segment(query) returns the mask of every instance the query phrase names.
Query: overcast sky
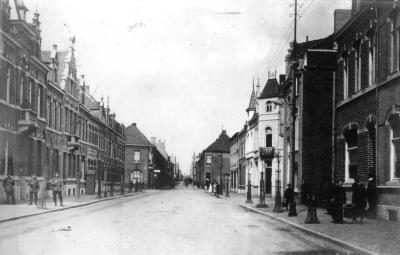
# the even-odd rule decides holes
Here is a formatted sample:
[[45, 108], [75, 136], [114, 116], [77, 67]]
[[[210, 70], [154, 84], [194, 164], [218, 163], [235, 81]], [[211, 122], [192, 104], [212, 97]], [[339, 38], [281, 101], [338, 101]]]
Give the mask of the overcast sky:
[[[182, 169], [188, 173], [193, 152], [198, 153], [215, 140], [224, 126], [230, 136], [242, 128], [246, 117], [245, 110], [249, 101], [253, 76], [260, 77], [260, 83], [265, 84], [268, 71], [284, 72], [284, 57], [287, 51], [289, 41], [293, 40], [293, 14], [292, 0], [106, 0], [24, 0], [31, 13], [37, 8], [41, 15], [43, 44], [41, 49], [50, 49], [52, 44], [57, 44], [60, 48], [68, 46], [69, 33], [76, 36], [76, 53], [79, 73], [84, 74], [96, 98], [109, 96], [111, 109], [116, 113], [118, 120], [127, 126], [135, 122], [147, 137], [155, 136], [166, 141], [167, 151], [176, 155]], [[336, 8], [351, 8], [350, 0], [299, 0], [301, 17], [298, 24], [298, 42], [304, 41], [307, 34], [311, 41], [333, 33], [333, 13]]]

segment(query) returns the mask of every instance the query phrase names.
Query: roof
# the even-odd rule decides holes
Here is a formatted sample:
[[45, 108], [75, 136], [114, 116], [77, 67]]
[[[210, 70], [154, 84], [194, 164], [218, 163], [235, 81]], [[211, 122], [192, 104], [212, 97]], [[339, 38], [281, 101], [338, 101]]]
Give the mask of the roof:
[[150, 146], [150, 142], [148, 141], [146, 137], [138, 128], [135, 122], [129, 126], [125, 128], [125, 135], [127, 139], [126, 143], [129, 144], [142, 145], [146, 145]]
[[294, 55], [292, 49], [289, 55], [289, 60], [297, 60], [301, 58], [308, 49], [323, 48], [321, 49], [328, 48], [330, 47], [325, 46], [325, 43], [328, 43], [333, 40], [328, 41], [330, 40], [327, 39], [332, 39], [332, 36], [329, 36], [324, 38], [310, 41], [303, 42], [301, 43], [297, 43], [296, 48], [296, 54]]
[[272, 78], [274, 79], [269, 79], [264, 87], [264, 88], [259, 97], [259, 99], [275, 98], [280, 96], [280, 89], [279, 84], [276, 78]]
[[230, 137], [226, 134], [226, 130], [223, 130], [215, 142], [214, 142], [203, 151], [208, 152], [223, 152], [230, 153]]
[[245, 110], [247, 111], [256, 110], [256, 106], [257, 102], [256, 94], [254, 90], [254, 85], [253, 88], [250, 99], [249, 105], [247, 109]]
[[59, 79], [60, 82], [64, 77], [65, 70], [68, 66], [68, 56], [69, 52], [67, 51], [59, 51], [57, 55], [58, 59], [58, 67], [57, 76]]

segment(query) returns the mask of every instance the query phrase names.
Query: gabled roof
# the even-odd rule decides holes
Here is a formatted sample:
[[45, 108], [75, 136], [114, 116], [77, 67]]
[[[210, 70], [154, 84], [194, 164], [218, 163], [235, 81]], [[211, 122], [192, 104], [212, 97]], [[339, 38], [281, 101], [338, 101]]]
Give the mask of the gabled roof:
[[57, 76], [59, 79], [59, 81], [66, 78], [65, 76], [69, 74], [64, 75], [65, 73], [66, 68], [68, 67], [68, 63], [69, 59], [68, 58], [69, 52], [67, 51], [59, 51], [57, 55], [58, 59], [58, 67]]
[[203, 151], [206, 152], [223, 152], [230, 153], [230, 137], [227, 135], [225, 130], [223, 130], [215, 142], [214, 142]]
[[268, 79], [268, 80], [262, 92], [259, 97], [259, 99], [261, 99], [274, 98], [279, 97], [280, 91], [279, 85], [277, 79], [275, 78], [271, 79]]
[[139, 145], [150, 146], [150, 142], [149, 142], [144, 134], [140, 131], [136, 125], [136, 123], [134, 123], [129, 126], [125, 128], [125, 135], [127, 139], [126, 143], [129, 144]]

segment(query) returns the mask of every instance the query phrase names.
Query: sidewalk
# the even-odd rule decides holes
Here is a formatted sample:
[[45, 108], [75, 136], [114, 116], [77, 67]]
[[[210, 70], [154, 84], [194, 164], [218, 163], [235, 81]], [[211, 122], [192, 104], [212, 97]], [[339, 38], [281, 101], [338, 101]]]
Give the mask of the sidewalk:
[[52, 197], [47, 197], [45, 208], [41, 208], [40, 201], [38, 201], [38, 205], [29, 205], [29, 201], [24, 203], [19, 203], [15, 205], [0, 204], [0, 223], [41, 214], [42, 214], [79, 207], [91, 204], [114, 199], [146, 193], [153, 193], [158, 191], [152, 190], [145, 190], [145, 192], [131, 193], [126, 192], [124, 195], [120, 195], [119, 192], [112, 197], [108, 196], [107, 198], [97, 198], [97, 195], [81, 195], [78, 201], [75, 196], [63, 197], [63, 206], [59, 205], [55, 206]]
[[346, 248], [349, 248], [363, 254], [399, 254], [400, 250], [400, 223], [396, 222], [377, 219], [371, 220], [365, 218], [363, 224], [352, 224], [350, 219], [345, 218], [345, 224], [333, 224], [330, 215], [326, 214], [326, 210], [321, 208], [317, 208], [317, 213], [320, 224], [304, 224], [307, 214], [307, 207], [303, 205], [298, 205], [297, 208], [298, 217], [288, 217], [288, 212], [277, 213], [273, 213], [274, 203], [270, 197], [265, 200], [269, 208], [257, 208], [258, 198], [252, 198], [253, 204], [245, 204], [246, 194], [240, 194], [230, 193], [231, 197], [220, 196], [222, 198], [233, 201], [248, 210], [265, 215], [297, 228], [303, 231], [323, 239], [331, 241]]

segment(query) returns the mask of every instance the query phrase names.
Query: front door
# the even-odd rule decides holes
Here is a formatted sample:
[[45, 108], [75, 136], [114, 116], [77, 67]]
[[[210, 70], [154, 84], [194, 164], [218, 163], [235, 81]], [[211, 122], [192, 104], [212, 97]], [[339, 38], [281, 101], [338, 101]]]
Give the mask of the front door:
[[95, 175], [87, 175], [86, 182], [86, 194], [92, 195], [95, 194]]

